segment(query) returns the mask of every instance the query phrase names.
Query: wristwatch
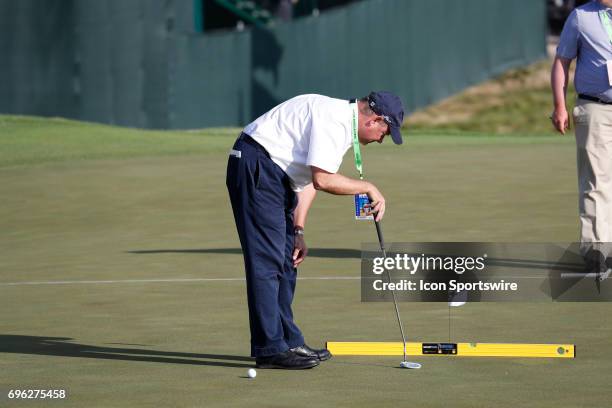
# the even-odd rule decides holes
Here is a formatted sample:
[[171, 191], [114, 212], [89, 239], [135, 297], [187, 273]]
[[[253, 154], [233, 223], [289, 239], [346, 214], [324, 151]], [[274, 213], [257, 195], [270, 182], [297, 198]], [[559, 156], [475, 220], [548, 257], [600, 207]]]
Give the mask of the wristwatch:
[[294, 235], [297, 236], [304, 236], [304, 229], [300, 227], [295, 227], [294, 230]]

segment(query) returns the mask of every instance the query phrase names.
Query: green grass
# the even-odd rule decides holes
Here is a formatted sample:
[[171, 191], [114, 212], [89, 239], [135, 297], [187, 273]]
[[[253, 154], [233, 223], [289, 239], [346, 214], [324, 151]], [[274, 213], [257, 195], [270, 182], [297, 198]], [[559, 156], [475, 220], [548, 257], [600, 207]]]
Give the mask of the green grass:
[[[134, 158], [140, 157], [181, 156], [224, 152], [228, 148], [228, 140], [233, 140], [240, 132], [240, 128], [217, 128], [188, 131], [156, 131], [117, 127], [57, 118], [48, 119], [36, 117], [0, 115], [0, 167], [26, 166], [86, 160]], [[446, 129], [433, 127], [414, 130], [410, 127], [404, 129], [405, 136], [416, 146], [428, 146], [438, 144], [461, 144], [482, 143], [484, 137], [491, 144], [523, 144], [558, 143], [550, 134], [533, 132], [514, 134], [509, 133], [492, 135], [481, 130]]]
[[[478, 110], [476, 114], [467, 121], [447, 125], [448, 128], [456, 128], [460, 130], [471, 130], [486, 131], [490, 129], [500, 129], [506, 132], [538, 131], [544, 133], [552, 133], [550, 122], [547, 118], [550, 113], [550, 89], [546, 88], [524, 90], [524, 89], [506, 92], [498, 105], [488, 106]], [[478, 96], [464, 96], [457, 102], [469, 105], [477, 103]]]
[[229, 135], [235, 136], [240, 130], [233, 128], [224, 128], [189, 131], [155, 131], [125, 128], [76, 121], [59, 118], [48, 119], [35, 117], [0, 115], [0, 167], [39, 164], [43, 163], [95, 159], [122, 158], [199, 154], [205, 152], [218, 151], [225, 146], [224, 142]]
[[[424, 109], [406, 120], [407, 127], [417, 132], [435, 130], [439, 132], [472, 131], [500, 134], [508, 133], [517, 134], [551, 134], [555, 132], [549, 119], [553, 107], [549, 77], [551, 61], [545, 60], [523, 68], [512, 70], [482, 84], [453, 96], [444, 101]], [[567, 92], [568, 112], [573, 108], [575, 91], [570, 81]]]
[[[237, 129], [184, 132], [152, 132], [51, 119], [0, 117], [0, 249], [0, 373], [0, 388], [67, 388], [70, 397], [60, 405], [79, 407], [211, 406], [220, 407], [262, 406], [439, 407], [603, 407], [609, 405], [609, 380], [612, 367], [612, 318], [607, 304], [471, 304], [452, 311], [452, 341], [555, 342], [577, 343], [579, 355], [575, 360], [414, 358], [425, 365], [420, 371], [398, 370], [399, 357], [337, 357], [308, 372], [259, 371], [256, 380], [247, 380], [249, 340], [242, 259], [225, 188], [225, 163]], [[410, 135], [402, 148], [389, 143], [363, 148], [365, 173], [384, 193], [389, 203], [384, 225], [386, 241], [449, 241], [548, 242], [576, 240], [578, 231], [573, 138], [523, 132], [490, 136], [482, 132], [445, 132], [435, 129]], [[320, 346], [327, 340], [398, 341], [393, 305], [361, 303], [358, 280], [300, 280], [293, 311], [310, 344]], [[306, 238], [312, 253], [298, 273], [302, 278], [359, 276], [360, 260], [354, 255], [362, 243], [377, 239], [372, 225], [352, 220], [351, 198], [320, 194], [309, 216]], [[405, 303], [400, 306], [410, 341], [444, 341], [449, 339], [448, 309], [445, 304]], [[35, 402], [9, 402], [0, 395], [0, 406], [40, 406]], [[341, 173], [356, 175], [348, 152]], [[6, 285], [15, 282], [85, 282], [81, 283]], [[177, 281], [178, 279], [236, 278], [230, 281]]]

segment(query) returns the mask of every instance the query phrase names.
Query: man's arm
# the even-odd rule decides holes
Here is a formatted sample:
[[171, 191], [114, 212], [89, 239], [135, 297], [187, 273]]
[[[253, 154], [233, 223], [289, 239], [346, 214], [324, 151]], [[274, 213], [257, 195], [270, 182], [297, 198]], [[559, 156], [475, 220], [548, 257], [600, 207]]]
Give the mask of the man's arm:
[[[303, 231], [306, 221], [307, 214], [315, 197], [317, 192], [311, 183], [306, 186], [303, 190], [297, 193], [298, 199], [298, 203], [294, 212], [294, 229]], [[301, 234], [296, 234], [295, 236], [293, 256], [294, 267], [297, 267], [306, 257], [308, 250], [304, 240], [304, 236]]]
[[339, 195], [367, 194], [373, 206], [373, 210], [376, 214], [376, 221], [380, 221], [383, 218], [385, 210], [385, 199], [375, 185], [366, 181], [349, 178], [337, 173], [331, 173], [311, 165], [313, 180], [313, 185], [316, 190], [321, 190], [332, 194]]
[[297, 228], [305, 229], [304, 228], [306, 221], [307, 214], [316, 196], [317, 191], [315, 189], [312, 183], [306, 186], [303, 190], [297, 193], [298, 199], [298, 203], [296, 208], [294, 212], [294, 226]]
[[[360, 180], [352, 179], [336, 173], [330, 173], [317, 167], [311, 166], [313, 178], [313, 183], [309, 184], [301, 191], [297, 193], [298, 197], [298, 203], [294, 212], [294, 228], [297, 230], [304, 230], [307, 214], [316, 196], [317, 190], [321, 190], [336, 195], [368, 194], [373, 206], [373, 210], [376, 214], [376, 220], [380, 221], [384, 215], [385, 209], [385, 199], [376, 187], [371, 183]], [[295, 234], [293, 258], [295, 268], [305, 259], [308, 251], [302, 234]]]
[[553, 125], [558, 132], [565, 135], [565, 131], [569, 128], [569, 116], [566, 107], [566, 92], [569, 74], [569, 68], [572, 60], [557, 56], [554, 61], [551, 70], [551, 85], [553, 97], [554, 110], [551, 117]]

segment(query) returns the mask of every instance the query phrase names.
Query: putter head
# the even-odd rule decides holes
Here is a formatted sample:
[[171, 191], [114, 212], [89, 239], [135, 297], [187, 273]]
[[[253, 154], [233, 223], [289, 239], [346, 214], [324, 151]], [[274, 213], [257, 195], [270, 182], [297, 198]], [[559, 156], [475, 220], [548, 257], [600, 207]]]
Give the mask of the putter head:
[[411, 369], [419, 369], [421, 368], [421, 364], [419, 363], [404, 361], [403, 360], [400, 364], [401, 369], [402, 368]]

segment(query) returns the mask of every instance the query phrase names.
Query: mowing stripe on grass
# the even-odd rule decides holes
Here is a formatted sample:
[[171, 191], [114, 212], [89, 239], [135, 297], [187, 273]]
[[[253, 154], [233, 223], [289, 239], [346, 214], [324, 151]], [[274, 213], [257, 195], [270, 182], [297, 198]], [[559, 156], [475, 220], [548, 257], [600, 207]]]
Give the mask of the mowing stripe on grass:
[[[237, 281], [244, 282], [245, 278], [187, 278], [183, 279], [141, 279], [119, 280], [76, 280], [68, 281], [35, 281], [13, 282], [0, 282], [0, 286], [15, 286], [38, 285], [57, 285], [80, 284], [106, 284], [129, 283], [162, 283], [207, 282]], [[354, 277], [331, 276], [329, 277], [298, 277], [297, 280], [360, 280], [362, 277]], [[543, 276], [507, 276], [506, 278], [543, 279]]]
[[[106, 284], [129, 283], [172, 283], [195, 282], [237, 281], [244, 282], [245, 278], [189, 278], [185, 279], [143, 279], [121, 280], [103, 280], [81, 281], [42, 281], [20, 282], [0, 282], [0, 286], [13, 286], [36, 285], [54, 285], [77, 284]], [[298, 277], [297, 280], [359, 280], [361, 277]]]

